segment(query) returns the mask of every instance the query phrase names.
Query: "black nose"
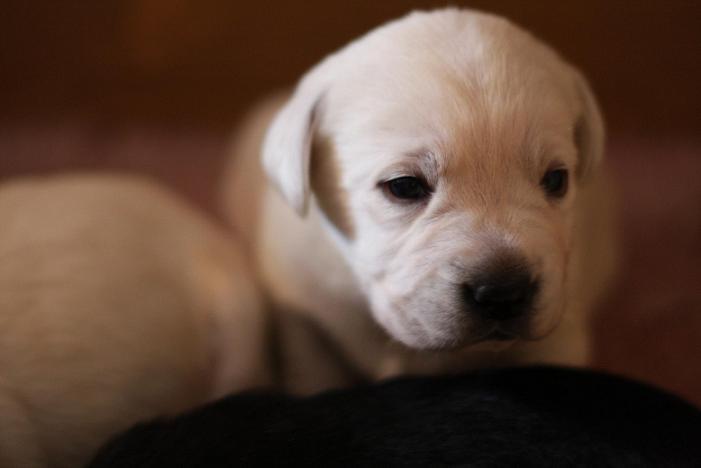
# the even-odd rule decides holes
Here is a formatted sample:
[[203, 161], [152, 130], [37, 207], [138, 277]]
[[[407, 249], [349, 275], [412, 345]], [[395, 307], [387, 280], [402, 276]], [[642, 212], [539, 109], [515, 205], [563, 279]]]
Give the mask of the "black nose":
[[502, 321], [517, 318], [529, 312], [532, 306], [534, 298], [538, 291], [538, 281], [533, 278], [527, 265], [524, 261], [513, 260], [509, 261], [499, 261], [482, 269], [479, 273], [475, 274], [469, 283], [463, 285], [463, 296], [471, 311], [485, 319]]

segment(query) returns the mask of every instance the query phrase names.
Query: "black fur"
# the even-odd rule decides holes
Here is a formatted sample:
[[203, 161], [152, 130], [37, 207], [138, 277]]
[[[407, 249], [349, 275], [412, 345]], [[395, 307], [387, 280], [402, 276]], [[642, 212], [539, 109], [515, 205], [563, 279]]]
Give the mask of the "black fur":
[[403, 379], [382, 384], [326, 393], [305, 399], [271, 395], [244, 395], [231, 397], [174, 419], [138, 426], [105, 446], [90, 468], [289, 466], [356, 466], [585, 467], [701, 467], [701, 411], [652, 387], [600, 373], [554, 368], [530, 368], [479, 372], [457, 377]]

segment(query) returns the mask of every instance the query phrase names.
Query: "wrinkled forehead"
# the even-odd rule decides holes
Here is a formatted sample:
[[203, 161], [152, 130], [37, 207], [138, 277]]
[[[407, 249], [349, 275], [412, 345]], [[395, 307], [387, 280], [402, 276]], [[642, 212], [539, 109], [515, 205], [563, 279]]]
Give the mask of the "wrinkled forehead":
[[326, 96], [323, 108], [322, 126], [345, 148], [353, 149], [354, 154], [377, 151], [404, 153], [432, 150], [442, 154], [449, 151], [508, 153], [511, 158], [516, 151], [532, 154], [539, 151], [565, 154], [571, 151], [573, 129], [577, 116], [577, 102], [568, 68], [555, 54], [543, 49], [539, 44], [488, 43], [470, 47], [468, 42], [477, 40], [469, 35], [459, 34], [450, 41], [412, 38], [407, 44], [397, 41], [372, 48], [355, 50], [355, 55], [347, 57], [345, 70], [336, 80]]

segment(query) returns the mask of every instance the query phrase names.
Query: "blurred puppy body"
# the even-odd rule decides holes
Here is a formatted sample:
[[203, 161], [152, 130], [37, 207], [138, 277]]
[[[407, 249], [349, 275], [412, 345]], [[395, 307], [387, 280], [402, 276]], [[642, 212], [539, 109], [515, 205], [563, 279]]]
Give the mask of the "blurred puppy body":
[[399, 374], [448, 372], [477, 366], [535, 362], [582, 365], [588, 354], [586, 314], [597, 302], [611, 274], [613, 254], [608, 198], [603, 163], [603, 124], [594, 98], [582, 75], [549, 48], [507, 20], [474, 11], [449, 9], [410, 15], [379, 28], [322, 61], [303, 78], [292, 95], [274, 98], [262, 105], [245, 124], [237, 140], [231, 169], [225, 182], [227, 209], [234, 225], [254, 248], [258, 268], [274, 301], [284, 363], [293, 389], [303, 392], [348, 383], [357, 377], [375, 379]]
[[156, 184], [133, 177], [83, 175], [16, 180], [0, 184], [0, 413], [3, 422], [0, 437], [0, 467], [80, 467], [106, 439], [136, 422], [181, 411], [233, 391], [257, 387], [268, 383], [264, 354], [265, 325], [257, 290], [235, 244], [200, 214]]

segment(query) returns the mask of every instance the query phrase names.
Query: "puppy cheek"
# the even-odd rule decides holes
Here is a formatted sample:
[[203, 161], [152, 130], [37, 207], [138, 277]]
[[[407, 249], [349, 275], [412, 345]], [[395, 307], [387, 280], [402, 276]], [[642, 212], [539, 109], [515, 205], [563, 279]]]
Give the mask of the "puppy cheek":
[[535, 338], [541, 338], [547, 335], [558, 325], [567, 306], [567, 257], [564, 251], [556, 249], [551, 251], [544, 255], [540, 274], [541, 280], [541, 293], [536, 305], [536, 311], [531, 324], [531, 335]]
[[380, 325], [385, 332], [392, 338], [409, 347], [414, 347], [418, 343], [417, 334], [403, 316], [403, 310], [395, 305], [384, 291], [376, 285], [370, 285], [369, 290], [370, 308], [371, 314], [376, 323]]
[[439, 349], [453, 347], [465, 341], [469, 325], [459, 303], [455, 299], [454, 286], [443, 281], [437, 276], [433, 275], [410, 290], [404, 290], [405, 294], [389, 294], [387, 288], [375, 288], [372, 296], [372, 309], [375, 319], [393, 338], [414, 349]]

